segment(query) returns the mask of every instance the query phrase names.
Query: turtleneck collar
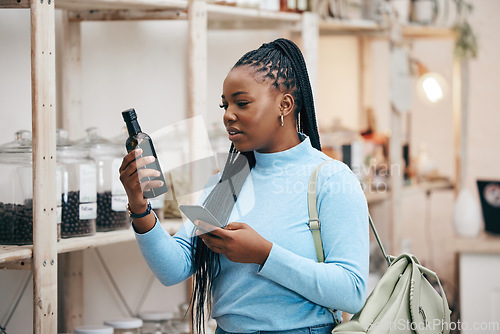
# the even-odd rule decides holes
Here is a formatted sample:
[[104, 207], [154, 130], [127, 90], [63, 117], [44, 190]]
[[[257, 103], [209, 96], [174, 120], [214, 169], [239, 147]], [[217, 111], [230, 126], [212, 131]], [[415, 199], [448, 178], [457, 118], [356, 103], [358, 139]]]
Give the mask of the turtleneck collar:
[[298, 131], [298, 135], [301, 142], [293, 147], [283, 151], [270, 153], [261, 153], [254, 151], [256, 163], [254, 167], [255, 171], [267, 173], [271, 173], [274, 171], [278, 171], [283, 168], [294, 168], [295, 166], [299, 166], [313, 157], [315, 148], [312, 147], [309, 137]]

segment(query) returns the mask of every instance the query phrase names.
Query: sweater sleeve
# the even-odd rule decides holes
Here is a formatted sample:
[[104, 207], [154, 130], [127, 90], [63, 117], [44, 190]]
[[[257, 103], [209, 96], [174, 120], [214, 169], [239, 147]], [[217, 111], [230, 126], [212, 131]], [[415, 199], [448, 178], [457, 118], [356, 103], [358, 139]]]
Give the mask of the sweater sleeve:
[[[158, 218], [156, 218], [155, 226], [148, 232], [140, 234], [135, 232], [136, 241], [143, 257], [154, 274], [162, 284], [169, 286], [177, 284], [189, 278], [193, 273], [191, 246], [194, 230], [194, 226], [191, 221], [187, 219], [177, 233], [173, 237], [163, 229]], [[221, 173], [211, 176], [196, 204], [201, 204], [208, 195], [215, 185]]]
[[259, 274], [301, 295], [305, 298], [317, 304], [333, 309], [343, 310], [349, 313], [356, 313], [363, 307], [366, 297], [366, 287], [368, 276], [369, 256], [368, 212], [366, 199], [356, 176], [349, 170], [343, 170], [330, 176], [324, 181], [318, 183], [317, 198], [322, 240], [325, 257], [325, 263], [319, 263], [311, 259], [300, 256], [274, 243], [265, 264], [260, 268]]
[[135, 233], [138, 246], [146, 262], [154, 274], [162, 284], [169, 286], [177, 284], [189, 278], [192, 274], [191, 237], [190, 231], [193, 229], [188, 225], [192, 223], [188, 220], [174, 236], [170, 236], [161, 226], [157, 217], [155, 226], [149, 231], [143, 234]]

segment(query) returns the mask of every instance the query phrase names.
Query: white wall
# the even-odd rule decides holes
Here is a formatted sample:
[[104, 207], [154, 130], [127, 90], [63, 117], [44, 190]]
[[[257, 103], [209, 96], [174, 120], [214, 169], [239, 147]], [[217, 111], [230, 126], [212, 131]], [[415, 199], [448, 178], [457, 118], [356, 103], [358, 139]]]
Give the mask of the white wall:
[[500, 138], [498, 129], [500, 128], [500, 103], [498, 103], [498, 97], [500, 86], [500, 68], [497, 63], [500, 58], [500, 47], [497, 33], [500, 29], [500, 23], [495, 14], [500, 11], [500, 2], [496, 0], [475, 0], [475, 13], [471, 20], [471, 24], [477, 29], [479, 37], [479, 57], [470, 63], [471, 79], [469, 121], [468, 130], [469, 136], [468, 147], [469, 157], [467, 166], [468, 172], [466, 183], [469, 189], [475, 190], [475, 178], [500, 179], [499, 159], [500, 155]]
[[[30, 51], [30, 20], [29, 11], [25, 10], [0, 10], [0, 104], [1, 123], [4, 127], [0, 134], [0, 143], [14, 140], [14, 131], [21, 129], [31, 130], [31, 71], [30, 66], [31, 62]], [[5, 127], [6, 123], [10, 126]]]
[[[92, 23], [86, 22], [82, 27], [83, 107], [86, 114], [82, 127], [98, 126], [106, 137], [118, 136], [123, 123], [119, 111], [132, 106], [137, 108], [143, 128], [149, 132], [184, 118], [186, 106], [186, 46], [187, 27], [185, 22], [136, 22]], [[495, 35], [500, 29], [500, 24], [494, 15], [500, 11], [500, 3], [496, 0], [475, 0], [475, 16], [472, 21], [480, 37], [480, 54], [478, 59], [471, 62], [471, 91], [469, 133], [469, 173], [467, 183], [475, 193], [474, 178], [483, 177], [499, 179], [500, 145], [497, 132], [500, 127], [500, 113], [497, 95], [500, 84], [500, 75], [497, 62], [500, 57], [500, 45]], [[25, 10], [0, 10], [0, 125], [8, 124], [0, 134], [0, 144], [12, 140], [15, 129], [31, 129], [30, 103], [30, 52], [29, 12]], [[328, 125], [334, 117], [341, 116], [345, 125], [359, 125], [357, 90], [358, 71], [356, 67], [358, 47], [353, 38], [322, 38], [320, 45], [320, 61], [317, 102], [319, 123]], [[415, 194], [404, 199], [405, 236], [412, 240], [411, 244], [419, 258], [429, 261], [432, 256], [422, 242], [430, 232], [435, 252], [442, 249], [443, 240], [453, 233], [451, 215], [454, 196], [450, 192], [433, 195], [429, 203], [423, 194]], [[222, 113], [218, 107], [223, 79], [234, 62], [246, 51], [278, 36], [273, 32], [209, 32], [208, 112], [207, 124], [221, 121]], [[453, 160], [451, 103], [448, 99], [441, 108], [430, 109], [416, 100], [412, 108], [412, 121], [411, 144], [415, 148], [423, 141], [429, 143], [429, 153], [436, 161], [443, 174], [453, 176]], [[86, 294], [85, 323], [98, 323], [106, 318], [125, 314], [91, 249], [84, 254], [84, 269]], [[101, 248], [106, 260], [130, 304], [136, 305], [149, 274], [134, 242]], [[380, 130], [389, 129], [388, 78], [388, 48], [385, 42], [376, 42], [373, 46], [374, 58], [374, 106]], [[452, 44], [440, 41], [421, 41], [414, 44], [414, 52], [433, 70], [440, 71], [448, 80], [451, 76], [451, 60]], [[163, 308], [169, 311], [185, 297], [185, 285], [169, 288], [162, 287], [156, 282], [144, 309]], [[0, 271], [0, 323], [5, 318], [8, 307], [27, 272]], [[31, 332], [32, 305], [31, 284], [8, 328], [10, 334]], [[377, 212], [376, 223], [384, 226], [386, 206], [378, 206], [371, 209]], [[445, 272], [447, 278], [453, 278], [453, 268], [450, 264], [438, 268]], [[426, 221], [426, 205], [430, 205], [430, 221]], [[452, 261], [449, 253], [445, 259]]]
[[316, 99], [317, 117], [317, 122], [321, 128], [330, 128], [336, 119], [341, 120], [343, 126], [353, 129], [359, 129], [359, 105], [358, 90], [359, 84], [358, 51], [359, 53], [357, 39], [353, 37], [343, 37], [325, 36], [320, 38], [318, 54], [318, 62], [319, 66], [318, 75], [318, 86]]

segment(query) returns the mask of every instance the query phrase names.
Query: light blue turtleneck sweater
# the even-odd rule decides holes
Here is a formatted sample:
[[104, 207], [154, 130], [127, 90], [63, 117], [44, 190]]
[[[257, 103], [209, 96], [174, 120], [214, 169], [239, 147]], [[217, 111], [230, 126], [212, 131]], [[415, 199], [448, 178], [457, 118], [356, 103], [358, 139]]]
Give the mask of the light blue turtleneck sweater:
[[[368, 214], [366, 200], [356, 177], [346, 165], [334, 159], [322, 166], [318, 176], [317, 201], [325, 259], [325, 263], [317, 263], [313, 239], [308, 224], [307, 189], [311, 172], [322, 162], [331, 159], [323, 153], [313, 148], [307, 136], [300, 134], [301, 143], [287, 150], [274, 153], [255, 153], [256, 163], [244, 184], [228, 221], [246, 223], [266, 239], [273, 243], [272, 249], [264, 265], [235, 263], [221, 255], [221, 272], [214, 282], [212, 316], [224, 331], [239, 333], [300, 328], [333, 322], [333, 316], [326, 308], [354, 313], [361, 309], [365, 301], [369, 259]], [[191, 241], [194, 225], [189, 221], [172, 237], [162, 229], [157, 220], [155, 227], [147, 233], [135, 235], [144, 258], [158, 279], [167, 286], [182, 282], [193, 274], [191, 262]], [[202, 203], [219, 178], [219, 174], [209, 178], [208, 186], [198, 202]]]

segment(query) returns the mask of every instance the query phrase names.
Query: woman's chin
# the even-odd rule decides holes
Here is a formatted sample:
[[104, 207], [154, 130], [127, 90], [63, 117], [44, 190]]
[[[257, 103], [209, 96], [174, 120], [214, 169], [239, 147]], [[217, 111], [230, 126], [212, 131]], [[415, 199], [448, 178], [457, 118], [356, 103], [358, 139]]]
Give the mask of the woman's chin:
[[246, 152], [251, 151], [254, 149], [250, 145], [238, 142], [239, 141], [234, 141], [233, 144], [236, 150], [240, 152]]

